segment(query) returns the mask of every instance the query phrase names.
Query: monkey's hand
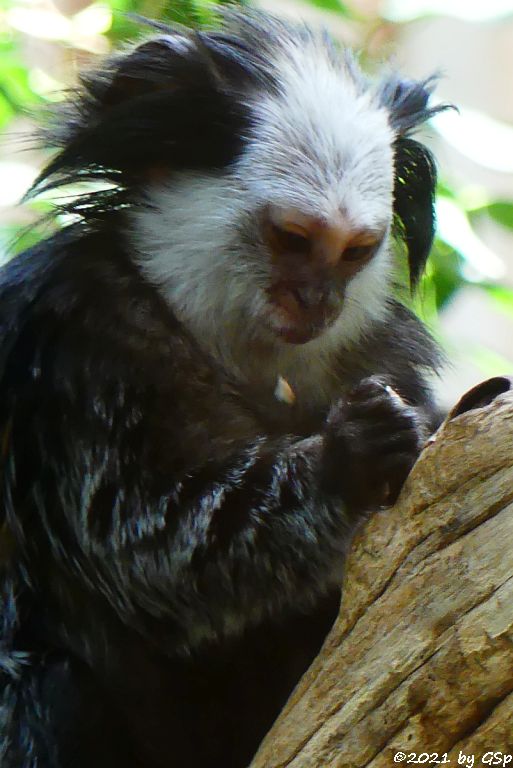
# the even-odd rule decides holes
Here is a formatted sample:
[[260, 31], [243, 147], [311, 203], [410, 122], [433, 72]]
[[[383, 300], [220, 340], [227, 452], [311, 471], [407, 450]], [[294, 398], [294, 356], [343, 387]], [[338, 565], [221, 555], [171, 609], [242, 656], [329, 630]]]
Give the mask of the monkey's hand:
[[332, 408], [326, 424], [324, 464], [326, 473], [325, 477], [330, 490], [341, 496], [349, 512], [355, 514], [394, 503], [418, 455], [427, 436], [420, 413], [402, 399], [382, 377], [375, 376], [364, 379], [343, 399]]

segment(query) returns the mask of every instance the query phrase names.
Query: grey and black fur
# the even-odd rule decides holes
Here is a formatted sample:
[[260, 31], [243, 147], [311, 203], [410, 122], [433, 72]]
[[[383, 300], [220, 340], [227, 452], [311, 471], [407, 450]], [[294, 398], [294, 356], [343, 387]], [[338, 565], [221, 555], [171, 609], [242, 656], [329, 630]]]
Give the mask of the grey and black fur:
[[[355, 526], [366, 512], [395, 498], [436, 416], [426, 375], [439, 365], [439, 352], [421, 323], [393, 297], [392, 235], [406, 244], [412, 285], [419, 280], [432, 242], [435, 171], [429, 152], [410, 134], [436, 111], [429, 104], [431, 82], [409, 82], [392, 75], [373, 83], [325, 37], [259, 13], [231, 11], [216, 30], [201, 32], [161, 29], [159, 36], [108, 60], [101, 70], [84, 77], [77, 95], [62, 110], [48, 139], [59, 150], [34, 187], [35, 192], [79, 181], [106, 181], [110, 184], [67, 205], [78, 219], [56, 235], [12, 260], [1, 273], [0, 322], [1, 527], [0, 532], [0, 764], [5, 768], [244, 768], [322, 642], [337, 611], [342, 564]], [[304, 343], [286, 343], [275, 333], [276, 317], [266, 304], [272, 261], [263, 223], [270, 207], [283, 206], [327, 223], [340, 210], [355, 225], [382, 229], [370, 259], [348, 279], [322, 272], [322, 289], [339, 300], [334, 318]], [[296, 395], [296, 404], [278, 403], [273, 393], [278, 375], [286, 377]], [[308, 275], [310, 262], [298, 257], [291, 274]], [[299, 287], [307, 307], [311, 298], [305, 281]]]

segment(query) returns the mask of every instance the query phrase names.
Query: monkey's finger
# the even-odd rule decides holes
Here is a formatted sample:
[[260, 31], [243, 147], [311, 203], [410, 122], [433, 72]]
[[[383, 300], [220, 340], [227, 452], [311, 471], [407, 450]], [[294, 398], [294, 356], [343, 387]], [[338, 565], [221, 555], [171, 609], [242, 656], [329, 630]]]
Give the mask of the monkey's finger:
[[367, 449], [370, 456], [375, 459], [394, 454], [399, 456], [408, 454], [415, 457], [419, 454], [423, 442], [416, 431], [410, 430], [405, 430], [400, 432], [389, 434], [384, 438], [378, 435], [370, 435], [366, 440]]
[[387, 505], [395, 503], [407, 477], [410, 473], [415, 463], [416, 457], [406, 452], [406, 454], [395, 454], [391, 456], [383, 458], [379, 468], [379, 473], [383, 479], [382, 488], [388, 487]]

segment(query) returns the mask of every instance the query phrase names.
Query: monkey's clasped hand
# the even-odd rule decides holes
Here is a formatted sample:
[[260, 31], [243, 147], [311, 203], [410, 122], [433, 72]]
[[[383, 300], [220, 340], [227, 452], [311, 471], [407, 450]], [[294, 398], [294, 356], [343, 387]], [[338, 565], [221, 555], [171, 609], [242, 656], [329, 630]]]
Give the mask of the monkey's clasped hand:
[[338, 485], [340, 494], [350, 512], [355, 513], [372, 510], [395, 502], [405, 480], [415, 462], [428, 433], [417, 410], [408, 405], [381, 377], [370, 377], [365, 379], [333, 407], [329, 414], [324, 462], [327, 477], [331, 476], [332, 488]]

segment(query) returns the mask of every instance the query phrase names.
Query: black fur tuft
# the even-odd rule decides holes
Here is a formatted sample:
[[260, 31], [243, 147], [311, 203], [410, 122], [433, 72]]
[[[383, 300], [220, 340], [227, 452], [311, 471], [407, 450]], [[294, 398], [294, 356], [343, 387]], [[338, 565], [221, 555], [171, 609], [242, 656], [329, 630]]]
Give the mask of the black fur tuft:
[[68, 206], [68, 210], [93, 217], [97, 200], [99, 212], [128, 201], [128, 189], [134, 194], [159, 174], [188, 170], [218, 170], [230, 164], [241, 151], [248, 118], [246, 107], [232, 92], [234, 80], [256, 77], [256, 64], [249, 62], [242, 68], [243, 53], [225, 36], [194, 33], [188, 36], [174, 33], [146, 42], [126, 54], [113, 58], [101, 73], [96, 72], [82, 78], [82, 88], [58, 110], [44, 138], [46, 143], [61, 149], [37, 179], [28, 196], [72, 183], [83, 182], [105, 182], [113, 187], [98, 197], [88, 196], [84, 208], [84, 198]]
[[435, 222], [434, 200], [437, 174], [434, 160], [430, 152], [420, 143], [408, 137], [400, 137], [395, 144], [394, 212], [399, 224], [400, 234], [407, 247], [411, 289], [416, 286], [424, 269], [434, 238]]
[[421, 81], [408, 80], [394, 74], [382, 83], [379, 95], [380, 104], [388, 110], [390, 123], [399, 136], [406, 135], [424, 123], [438, 113], [448, 108], [447, 104], [429, 106], [429, 100], [439, 78], [438, 74]]
[[429, 105], [429, 99], [440, 76], [434, 75], [422, 81], [408, 80], [394, 74], [382, 83], [379, 93], [379, 103], [389, 111], [389, 123], [398, 136], [395, 142], [395, 165], [394, 212], [399, 223], [400, 235], [407, 246], [411, 288], [415, 288], [422, 273], [432, 245], [435, 229], [434, 197], [437, 177], [434, 159], [427, 148], [409, 136], [412, 132], [434, 116], [451, 107], [447, 104]]

